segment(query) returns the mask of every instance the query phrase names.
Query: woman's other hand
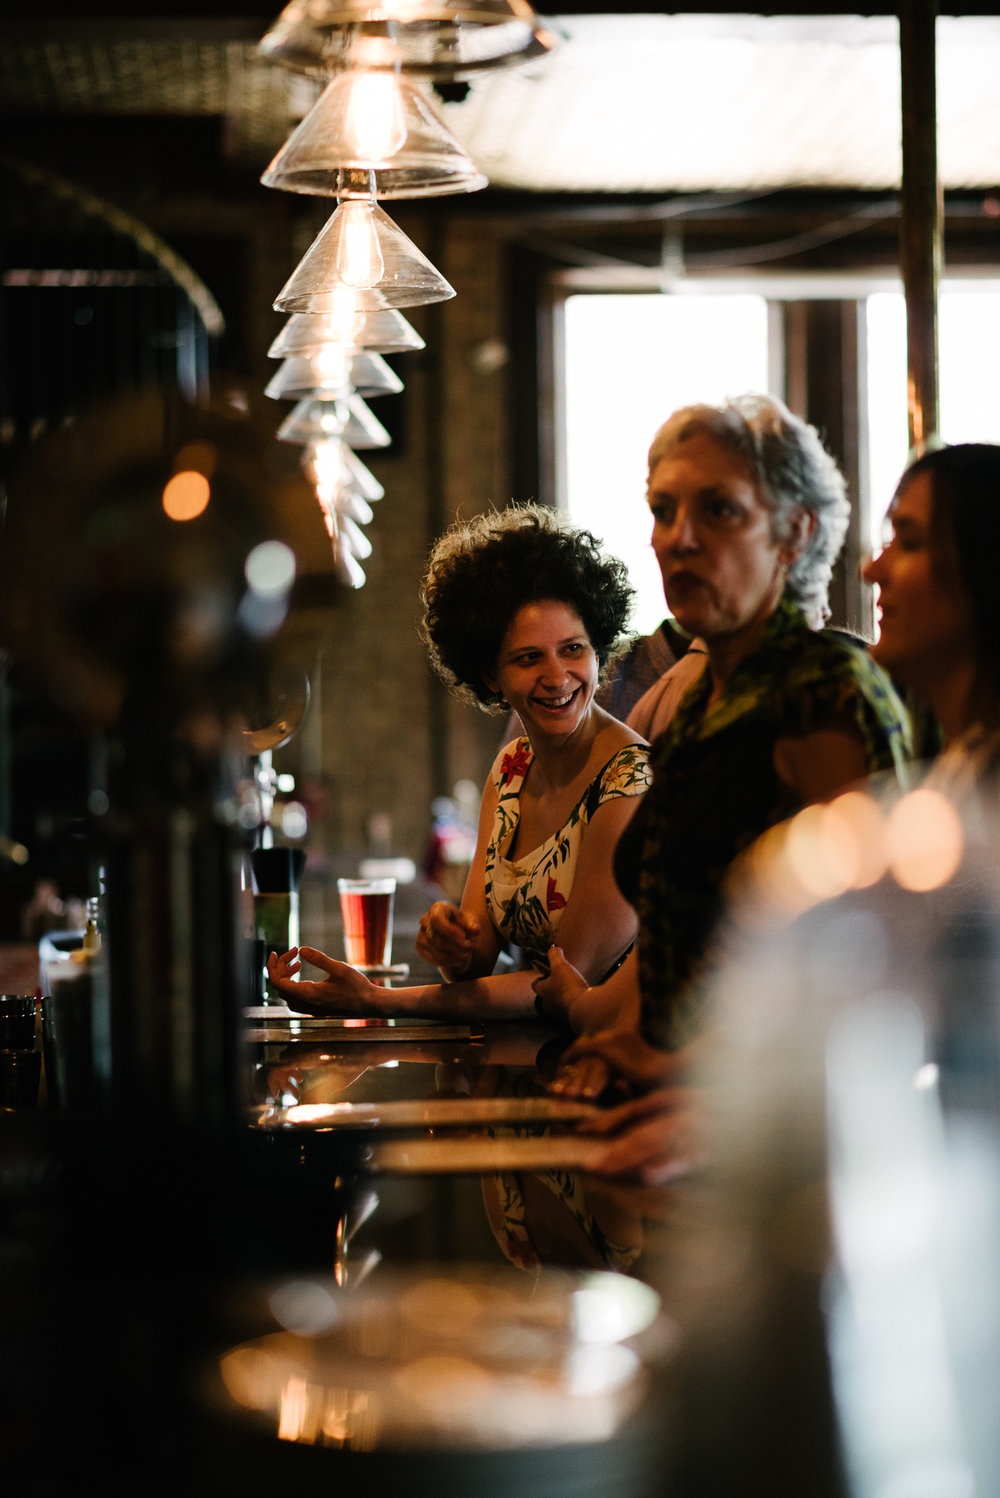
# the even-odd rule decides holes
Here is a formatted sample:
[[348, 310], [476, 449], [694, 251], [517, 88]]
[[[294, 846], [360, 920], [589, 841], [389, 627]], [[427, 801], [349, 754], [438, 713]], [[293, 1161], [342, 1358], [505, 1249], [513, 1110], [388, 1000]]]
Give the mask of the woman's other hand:
[[679, 1075], [683, 1064], [679, 1053], [666, 1052], [649, 1045], [637, 1031], [631, 1028], [604, 1031], [582, 1037], [569, 1047], [548, 1090], [558, 1095], [594, 1100], [614, 1089], [621, 1093], [640, 1094], [664, 1086]]
[[664, 1185], [683, 1177], [699, 1164], [701, 1156], [699, 1119], [691, 1088], [667, 1087], [657, 1089], [610, 1109], [579, 1125], [579, 1132], [611, 1136], [606, 1151], [586, 1166], [589, 1173], [645, 1185]]
[[439, 970], [446, 981], [456, 981], [467, 975], [477, 952], [476, 939], [480, 933], [480, 923], [476, 916], [448, 902], [436, 901], [421, 919], [415, 945], [416, 953]]
[[549, 974], [541, 974], [531, 982], [536, 998], [535, 1007], [541, 1016], [555, 1023], [564, 1024], [569, 1022], [574, 1003], [589, 988], [586, 979], [566, 958], [561, 947], [553, 946], [548, 950]]
[[[340, 1014], [359, 1016], [381, 1012], [375, 1000], [388, 991], [376, 987], [354, 968], [310, 947], [292, 948], [280, 956], [273, 952], [269, 955], [267, 969], [270, 982], [282, 993], [291, 1009], [311, 1015]], [[293, 975], [300, 971], [303, 963], [320, 968], [328, 977], [321, 981], [296, 981]]]

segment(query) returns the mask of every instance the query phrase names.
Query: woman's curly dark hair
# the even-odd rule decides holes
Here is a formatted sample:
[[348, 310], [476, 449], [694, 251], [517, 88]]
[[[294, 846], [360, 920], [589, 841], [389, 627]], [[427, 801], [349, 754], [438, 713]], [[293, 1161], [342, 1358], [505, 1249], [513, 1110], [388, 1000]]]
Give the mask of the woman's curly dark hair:
[[580, 616], [602, 668], [614, 657], [628, 619], [634, 593], [624, 563], [601, 552], [600, 543], [589, 531], [566, 528], [554, 511], [531, 503], [479, 515], [469, 522], [454, 524], [433, 547], [420, 593], [425, 612], [420, 627], [434, 668], [457, 694], [475, 701], [487, 711], [505, 706], [496, 692], [487, 687], [483, 674], [493, 674], [506, 631], [519, 610], [530, 603], [553, 599], [569, 606]]

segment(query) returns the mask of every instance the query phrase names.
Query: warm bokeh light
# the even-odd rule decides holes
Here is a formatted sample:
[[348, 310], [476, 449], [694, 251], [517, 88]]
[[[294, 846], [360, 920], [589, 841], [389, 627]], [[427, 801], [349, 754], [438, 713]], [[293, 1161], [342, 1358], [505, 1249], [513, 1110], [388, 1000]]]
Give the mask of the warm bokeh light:
[[[791, 820], [767, 831], [748, 852], [743, 869], [767, 907], [788, 917], [800, 914], [819, 902], [837, 897], [851, 889], [868, 888], [884, 875], [888, 866], [888, 841], [885, 817], [876, 802], [862, 791], [850, 791], [825, 804], [807, 806]], [[767, 919], [756, 903], [744, 910], [743, 920]]]
[[963, 835], [959, 816], [954, 806], [942, 793], [924, 786], [907, 794], [892, 810], [889, 817], [889, 861], [892, 875], [903, 888], [917, 892], [925, 892], [939, 887], [948, 881], [958, 868], [963, 853]]
[[870, 887], [884, 876], [887, 866], [886, 825], [883, 813], [872, 797], [860, 791], [849, 791], [837, 797], [824, 808], [823, 825], [829, 845], [841, 847], [842, 856], [851, 860], [850, 886], [857, 889]]
[[[290, 1377], [287, 1381], [279, 1401], [277, 1434], [279, 1439], [292, 1440], [311, 1439], [311, 1431], [307, 1433], [307, 1423], [310, 1412], [309, 1386], [304, 1379], [297, 1377]], [[315, 1423], [315, 1418], [309, 1424]]]
[[210, 483], [203, 473], [190, 469], [175, 474], [165, 486], [162, 498], [163, 509], [170, 519], [181, 522], [196, 518], [204, 512], [210, 500]]
[[338, 1116], [334, 1107], [327, 1104], [296, 1104], [286, 1109], [285, 1118], [289, 1124], [298, 1124], [319, 1125], [328, 1122], [331, 1126]]
[[800, 886], [806, 894], [818, 899], [833, 898], [850, 888], [857, 865], [856, 847], [848, 825], [838, 820], [829, 824], [826, 818], [827, 807], [815, 805], [804, 809], [791, 823], [785, 848], [785, 857]]

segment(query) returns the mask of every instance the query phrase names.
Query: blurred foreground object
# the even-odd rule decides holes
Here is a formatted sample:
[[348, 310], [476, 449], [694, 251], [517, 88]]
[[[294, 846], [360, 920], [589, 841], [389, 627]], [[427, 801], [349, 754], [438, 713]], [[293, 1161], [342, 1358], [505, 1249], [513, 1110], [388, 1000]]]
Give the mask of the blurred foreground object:
[[745, 864], [726, 939], [733, 947], [714, 992], [720, 1044], [706, 1075], [711, 1162], [693, 1224], [687, 1271], [672, 1297], [685, 1323], [682, 1432], [700, 1493], [740, 1492], [983, 1498], [1000, 1490], [1000, 891], [1000, 802], [988, 783], [959, 804], [932, 785], [933, 773], [922, 787], [889, 799], [856, 792], [807, 810], [762, 840]]
[[225, 380], [197, 404], [155, 391], [105, 406], [30, 446], [10, 479], [0, 558], [0, 626], [16, 672], [89, 738], [90, 788], [85, 812], [87, 841], [107, 870], [107, 942], [85, 975], [91, 1007], [95, 1070], [105, 1080], [104, 1105], [122, 1118], [225, 1129], [238, 1124], [240, 1089], [236, 1017], [249, 985], [249, 964], [238, 928], [239, 869], [249, 833], [239, 820], [240, 763], [261, 685], [271, 671], [297, 568], [274, 503], [283, 479], [266, 421], [258, 418], [254, 396], [234, 380]]

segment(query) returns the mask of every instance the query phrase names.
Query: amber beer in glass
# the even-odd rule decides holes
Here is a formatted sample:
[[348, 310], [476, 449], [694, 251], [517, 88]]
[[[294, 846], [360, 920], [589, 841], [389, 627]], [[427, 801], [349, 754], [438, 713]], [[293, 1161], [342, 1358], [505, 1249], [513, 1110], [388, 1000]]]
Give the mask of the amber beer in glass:
[[381, 967], [391, 964], [393, 906], [396, 881], [391, 878], [372, 879], [337, 879], [343, 923], [346, 960], [351, 965], [362, 967]]

